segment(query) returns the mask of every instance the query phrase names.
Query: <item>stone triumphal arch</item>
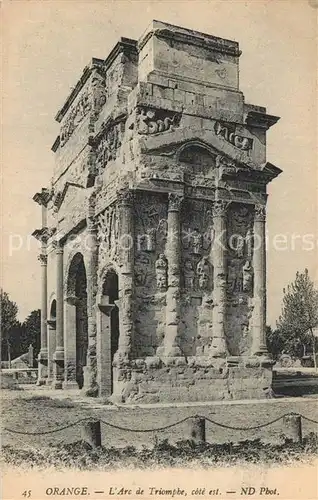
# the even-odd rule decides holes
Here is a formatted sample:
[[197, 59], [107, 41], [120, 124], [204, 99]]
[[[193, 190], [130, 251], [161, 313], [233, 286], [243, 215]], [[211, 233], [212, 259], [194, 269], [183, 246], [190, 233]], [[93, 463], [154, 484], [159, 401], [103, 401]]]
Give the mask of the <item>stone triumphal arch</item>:
[[266, 160], [266, 132], [279, 118], [266, 113], [265, 107], [247, 104], [238, 84], [240, 49], [236, 42], [154, 21], [138, 42], [122, 37], [106, 59], [92, 59], [56, 116], [61, 129], [52, 147], [56, 161], [51, 184], [33, 197], [42, 206], [42, 227], [32, 233], [41, 241], [42, 291], [41, 350], [39, 356], [39, 384], [48, 383], [55, 388], [74, 387], [91, 396], [108, 396], [117, 401], [128, 402], [186, 401], [266, 397], [271, 387], [272, 363], [266, 348], [266, 263], [265, 232], [267, 185], [281, 170]]

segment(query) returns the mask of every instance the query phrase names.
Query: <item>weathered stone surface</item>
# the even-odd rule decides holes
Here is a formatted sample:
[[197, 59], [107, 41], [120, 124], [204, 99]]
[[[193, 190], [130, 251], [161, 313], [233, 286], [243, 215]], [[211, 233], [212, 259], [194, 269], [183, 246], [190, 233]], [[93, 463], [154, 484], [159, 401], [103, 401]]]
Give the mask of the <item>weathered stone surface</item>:
[[[266, 114], [265, 108], [247, 105], [238, 84], [240, 50], [237, 42], [154, 21], [139, 41], [122, 38], [105, 60], [93, 58], [56, 117], [61, 126], [59, 135], [52, 148], [57, 159], [51, 186], [34, 195], [34, 200], [42, 206], [42, 228], [33, 233], [41, 240], [42, 300], [41, 353], [39, 379], [46, 377], [46, 364], [56, 387], [78, 385], [88, 395], [111, 396], [113, 401], [146, 402], [264, 397], [271, 382], [271, 363], [266, 353], [265, 336], [266, 295], [265, 226], [266, 185], [281, 172], [266, 160], [266, 130], [278, 120]], [[48, 343], [46, 320], [51, 321]], [[57, 306], [53, 316], [50, 312], [54, 301]]]

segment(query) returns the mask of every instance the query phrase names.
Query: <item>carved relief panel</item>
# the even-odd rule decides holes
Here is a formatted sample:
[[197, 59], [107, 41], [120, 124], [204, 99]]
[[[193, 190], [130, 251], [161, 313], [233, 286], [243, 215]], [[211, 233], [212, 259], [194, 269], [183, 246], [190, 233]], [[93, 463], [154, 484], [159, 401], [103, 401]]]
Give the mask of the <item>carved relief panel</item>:
[[250, 322], [251, 314], [251, 301], [253, 293], [253, 268], [252, 264], [253, 244], [253, 209], [249, 205], [237, 204], [231, 204], [228, 210], [227, 231], [228, 240], [227, 261], [227, 294], [228, 300], [226, 316], [226, 333], [229, 350], [232, 355], [242, 355], [248, 352], [249, 347], [251, 340]]
[[104, 126], [102, 131], [97, 138], [95, 143], [96, 153], [96, 168], [97, 176], [101, 174], [109, 161], [116, 160], [122, 143], [125, 126], [124, 121], [115, 122], [111, 120]]
[[229, 208], [228, 215], [228, 278], [227, 280], [229, 297], [235, 298], [237, 294], [244, 294], [251, 295], [252, 291], [253, 281], [252, 254], [253, 250], [253, 213], [251, 207], [244, 205], [234, 204]]
[[115, 204], [109, 207], [97, 217], [97, 224], [99, 248], [99, 272], [102, 272], [106, 264], [110, 262], [117, 262], [119, 254], [118, 243], [119, 245], [119, 224], [118, 209]]
[[[212, 276], [213, 268], [210, 259], [210, 251], [213, 234], [213, 230], [212, 207], [208, 202], [202, 201], [187, 200], [185, 203], [181, 233], [182, 261], [182, 268], [183, 278], [182, 282], [184, 290], [188, 292], [192, 290], [203, 291], [211, 291], [213, 287], [213, 281]], [[187, 215], [191, 213], [191, 218]]]
[[136, 316], [138, 320], [136, 324], [136, 341], [140, 346], [140, 353], [153, 355], [157, 346], [162, 342], [165, 328], [165, 306], [168, 275], [168, 264], [166, 254], [167, 224], [167, 202], [164, 196], [144, 192], [136, 193], [134, 217], [135, 221], [135, 264], [134, 268]]
[[157, 195], [148, 194], [144, 192], [136, 195], [135, 212], [135, 281], [141, 295], [151, 294], [157, 291], [165, 291], [167, 286], [167, 260], [165, 254], [165, 249], [167, 234], [167, 209], [165, 199]]

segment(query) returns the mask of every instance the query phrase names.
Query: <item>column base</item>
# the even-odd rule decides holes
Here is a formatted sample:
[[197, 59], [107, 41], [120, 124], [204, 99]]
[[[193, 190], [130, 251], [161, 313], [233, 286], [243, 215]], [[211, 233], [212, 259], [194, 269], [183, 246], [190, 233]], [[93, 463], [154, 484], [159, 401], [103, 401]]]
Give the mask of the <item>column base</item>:
[[53, 378], [52, 385], [51, 385], [53, 389], [62, 389], [63, 387], [64, 375], [64, 351], [60, 350], [54, 353], [53, 358], [54, 363], [53, 366]]
[[156, 356], [161, 357], [159, 358], [179, 357], [183, 358], [184, 356], [179, 346], [168, 346], [162, 345], [157, 348], [156, 352]]
[[216, 337], [214, 338], [213, 338], [211, 346], [209, 350], [209, 357], [219, 357], [223, 358], [227, 356], [228, 355], [228, 351], [226, 343], [226, 339], [222, 337]]
[[45, 385], [48, 373], [48, 365], [47, 350], [46, 352], [40, 351], [39, 355], [38, 356], [38, 379], [36, 383], [37, 386]]
[[252, 344], [251, 352], [251, 356], [268, 356], [269, 354], [267, 348], [268, 347], [264, 344], [260, 344], [256, 343], [253, 346]]
[[82, 389], [81, 390], [81, 394], [86, 397], [97, 397], [98, 395], [99, 389], [98, 385], [96, 381], [95, 374], [92, 366], [86, 366], [84, 369], [84, 385]]
[[62, 381], [57, 380], [53, 380], [51, 385], [52, 389], [56, 390], [60, 390], [63, 389], [63, 385]]
[[47, 379], [45, 378], [40, 378], [39, 380], [39, 377], [36, 383], [36, 386], [42, 386], [47, 384]]
[[66, 380], [68, 381], [64, 381], [62, 384], [63, 389], [72, 390], [79, 390], [79, 387], [77, 382], [76, 381]]

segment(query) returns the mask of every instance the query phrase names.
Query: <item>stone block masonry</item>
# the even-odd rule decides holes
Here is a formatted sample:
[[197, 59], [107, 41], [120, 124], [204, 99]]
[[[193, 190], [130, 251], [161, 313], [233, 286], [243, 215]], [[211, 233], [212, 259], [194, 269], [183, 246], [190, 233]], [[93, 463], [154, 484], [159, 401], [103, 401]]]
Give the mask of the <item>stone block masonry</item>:
[[41, 350], [39, 356], [39, 384], [46, 383], [57, 389], [76, 387], [88, 396], [101, 396], [124, 402], [146, 402], [193, 401], [266, 397], [270, 391], [272, 372], [265, 339], [266, 311], [266, 263], [265, 240], [267, 184], [282, 171], [266, 160], [266, 131], [279, 120], [262, 107], [246, 104], [238, 82], [240, 52], [238, 43], [154, 20], [139, 41], [122, 37], [106, 59], [92, 59], [56, 116], [61, 130], [53, 145], [56, 161], [50, 188], [45, 188], [33, 198], [42, 207], [42, 227], [32, 233], [41, 241], [42, 295]]

